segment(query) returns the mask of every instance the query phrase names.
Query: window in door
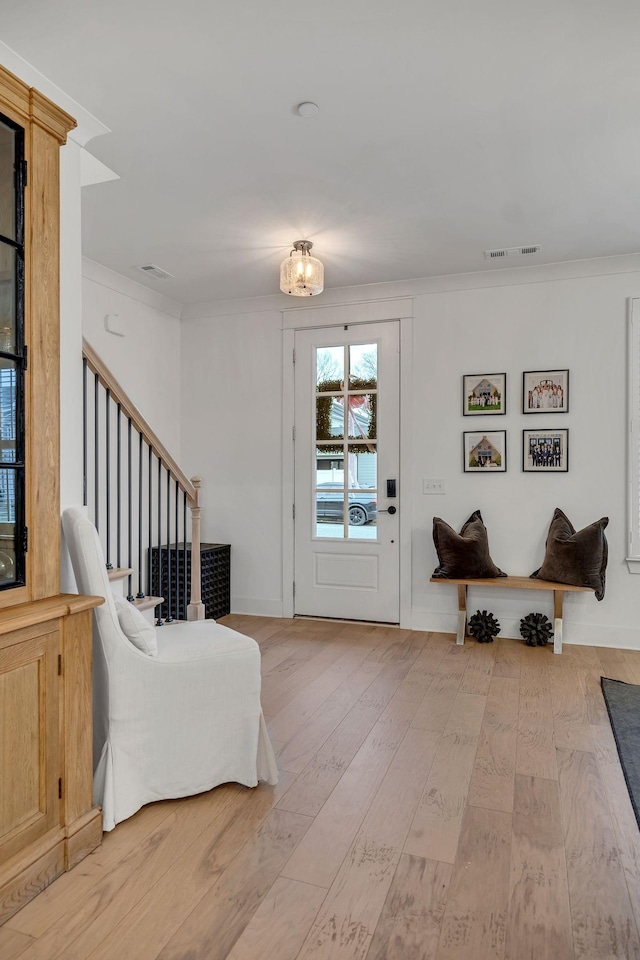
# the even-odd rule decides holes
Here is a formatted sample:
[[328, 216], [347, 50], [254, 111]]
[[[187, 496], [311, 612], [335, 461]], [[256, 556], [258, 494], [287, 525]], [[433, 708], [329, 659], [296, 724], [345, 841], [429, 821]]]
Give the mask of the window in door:
[[377, 343], [366, 343], [316, 347], [315, 428], [315, 536], [319, 538], [360, 539], [377, 539], [377, 428], [376, 417], [378, 388], [377, 365]]

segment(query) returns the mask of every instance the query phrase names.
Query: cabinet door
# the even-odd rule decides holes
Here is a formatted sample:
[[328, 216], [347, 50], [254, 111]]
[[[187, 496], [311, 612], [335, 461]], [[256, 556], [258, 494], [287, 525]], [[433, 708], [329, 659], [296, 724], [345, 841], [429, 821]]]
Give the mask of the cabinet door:
[[0, 864], [59, 824], [60, 818], [59, 779], [61, 771], [59, 728], [59, 697], [58, 656], [60, 652], [60, 633], [56, 630], [0, 649]]

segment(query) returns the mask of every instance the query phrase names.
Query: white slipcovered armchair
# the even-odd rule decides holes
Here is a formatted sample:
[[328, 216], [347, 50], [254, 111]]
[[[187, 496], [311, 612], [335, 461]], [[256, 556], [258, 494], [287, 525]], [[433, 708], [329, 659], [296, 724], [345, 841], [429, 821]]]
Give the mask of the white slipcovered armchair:
[[255, 641], [211, 620], [173, 624], [156, 630], [157, 656], [138, 650], [122, 631], [95, 526], [78, 507], [64, 510], [62, 524], [78, 587], [81, 593], [104, 596], [105, 603], [94, 610], [93, 667], [94, 699], [94, 801], [102, 806], [104, 830], [110, 830], [148, 802], [196, 794], [228, 781], [255, 787], [259, 780], [277, 783], [277, 768], [261, 710], [260, 651]]

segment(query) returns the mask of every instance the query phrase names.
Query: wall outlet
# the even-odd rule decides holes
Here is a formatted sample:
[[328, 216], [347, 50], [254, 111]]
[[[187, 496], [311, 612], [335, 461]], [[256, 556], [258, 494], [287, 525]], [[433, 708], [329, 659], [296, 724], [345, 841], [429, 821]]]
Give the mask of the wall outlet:
[[445, 494], [445, 481], [441, 478], [425, 478], [423, 481], [423, 495], [440, 495]]

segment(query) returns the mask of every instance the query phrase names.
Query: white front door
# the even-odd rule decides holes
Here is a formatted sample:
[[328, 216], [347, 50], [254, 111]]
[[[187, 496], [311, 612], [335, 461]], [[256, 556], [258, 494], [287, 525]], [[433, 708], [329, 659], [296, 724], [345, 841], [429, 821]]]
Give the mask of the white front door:
[[399, 436], [399, 322], [385, 322], [299, 331], [295, 335], [295, 614], [397, 623], [399, 619]]

